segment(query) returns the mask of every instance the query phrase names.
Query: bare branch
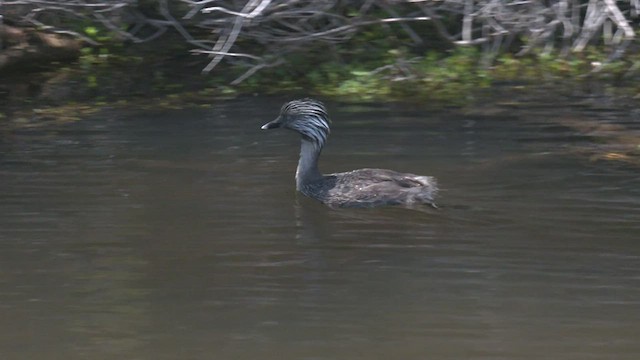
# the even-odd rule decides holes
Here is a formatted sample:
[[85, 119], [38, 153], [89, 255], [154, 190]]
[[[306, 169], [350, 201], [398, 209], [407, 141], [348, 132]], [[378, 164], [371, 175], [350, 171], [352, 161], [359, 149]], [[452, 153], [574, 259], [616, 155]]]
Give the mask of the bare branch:
[[[640, 0], [590, 0], [586, 3], [580, 0], [515, 0], [379, 0], [353, 1], [327, 0], [204, 0], [156, 1], [156, 15], [150, 16], [138, 9], [138, 0], [1, 0], [0, 28], [4, 22], [35, 26], [40, 30], [73, 36], [93, 45], [97, 44], [96, 39], [74, 31], [67, 25], [72, 18], [87, 20], [127, 41], [142, 42], [154, 40], [170, 31], [177, 33], [187, 42], [197, 48], [193, 53], [206, 55], [211, 59], [202, 72], [210, 72], [223, 61], [242, 60], [252, 62], [248, 71], [233, 82], [240, 83], [261, 69], [285, 64], [287, 54], [306, 51], [311, 41], [332, 46], [345, 42], [367, 27], [385, 25], [389, 29], [403, 35], [417, 45], [428, 44], [433, 34], [416, 30], [423, 28], [415, 24], [422, 22], [432, 23], [437, 34], [454, 46], [479, 46], [483, 54], [482, 63], [487, 66], [500, 51], [510, 47], [518, 40], [523, 43], [518, 54], [525, 54], [538, 48], [546, 52], [559, 50], [562, 55], [582, 51], [590, 44], [603, 44], [608, 46], [608, 58], [618, 58], [626, 51], [637, 30], [637, 21], [631, 21], [640, 15]], [[274, 59], [268, 66], [263, 59]]]

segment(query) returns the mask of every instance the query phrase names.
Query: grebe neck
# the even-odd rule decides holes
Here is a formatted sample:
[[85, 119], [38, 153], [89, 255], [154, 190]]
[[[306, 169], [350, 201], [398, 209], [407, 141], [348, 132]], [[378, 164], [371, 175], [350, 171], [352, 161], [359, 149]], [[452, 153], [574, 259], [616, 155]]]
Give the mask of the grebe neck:
[[318, 168], [318, 159], [322, 149], [318, 143], [309, 140], [303, 137], [301, 143], [300, 156], [296, 172], [296, 184], [298, 190], [302, 190], [304, 185], [322, 179], [322, 175]]

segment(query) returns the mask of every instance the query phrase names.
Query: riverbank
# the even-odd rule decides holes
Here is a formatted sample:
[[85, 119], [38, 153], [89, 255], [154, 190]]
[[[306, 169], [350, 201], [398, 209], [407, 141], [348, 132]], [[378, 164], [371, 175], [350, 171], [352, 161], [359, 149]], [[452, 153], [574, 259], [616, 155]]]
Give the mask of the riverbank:
[[232, 80], [245, 69], [229, 66], [207, 75], [201, 74], [203, 59], [189, 56], [168, 57], [153, 53], [143, 56], [135, 56], [126, 53], [118, 54], [96, 49], [86, 51], [77, 61], [64, 65], [57, 63], [37, 72], [4, 73], [0, 88], [1, 112], [6, 113], [25, 107], [43, 108], [66, 106], [70, 103], [81, 103], [90, 106], [101, 106], [132, 102], [142, 104], [146, 102], [159, 106], [176, 107], [192, 103], [202, 105], [217, 97], [227, 98], [254, 94], [304, 96], [314, 96], [346, 102], [399, 102], [427, 104], [433, 107], [474, 106], [493, 87], [548, 88], [558, 92], [604, 92], [616, 97], [631, 99], [640, 97], [640, 60], [630, 57], [607, 64], [596, 61], [597, 55], [581, 54], [572, 58], [564, 58], [542, 55], [519, 58], [506, 54], [496, 59], [493, 65], [482, 67], [482, 55], [468, 48], [450, 53], [429, 53], [424, 56], [411, 56], [391, 51], [387, 58], [369, 61], [347, 60], [342, 61], [328, 60], [319, 64], [310, 63], [307, 59], [292, 60], [291, 65], [258, 72], [239, 84], [231, 85]]
[[[154, 77], [144, 72], [145, 67], [140, 63], [139, 71], [114, 71], [112, 66], [98, 65], [99, 72], [87, 67], [70, 67], [63, 71], [39, 73], [13, 79], [17, 85], [11, 95], [11, 101], [0, 103], [0, 132], [7, 134], [28, 130], [47, 129], [111, 113], [138, 112], [142, 117], [181, 109], [210, 108], [238, 98], [255, 97], [272, 99], [272, 109], [265, 109], [264, 120], [258, 120], [258, 124], [274, 116], [281, 103], [292, 98], [304, 96], [318, 97], [335, 108], [353, 103], [355, 108], [384, 106], [394, 108], [395, 115], [423, 113], [426, 120], [445, 111], [473, 122], [498, 119], [510, 123], [514, 121], [513, 112], [531, 115], [525, 118], [520, 115], [521, 126], [526, 128], [528, 123], [549, 122], [550, 129], [570, 129], [579, 137], [551, 139], [557, 142], [554, 152], [571, 154], [592, 162], [604, 161], [640, 167], [640, 136], [634, 124], [621, 122], [611, 124], [605, 119], [637, 115], [639, 99], [633, 86], [621, 86], [605, 79], [583, 77], [555, 83], [549, 75], [537, 83], [514, 78], [509, 81], [495, 81], [475, 88], [463, 83], [447, 84], [462, 87], [457, 99], [465, 102], [451, 101], [426, 94], [421, 98], [415, 97], [405, 101], [398, 101], [391, 97], [349, 97], [293, 86], [282, 91], [271, 90], [270, 96], [251, 91], [249, 86], [233, 87], [213, 83], [211, 79], [187, 71], [183, 73], [174, 72], [172, 77], [156, 68]], [[539, 113], [537, 109], [546, 109], [553, 103], [567, 104], [570, 108], [558, 109], [558, 116], [547, 118], [549, 111]], [[589, 114], [600, 113], [604, 116], [601, 121], [593, 117], [577, 118], [561, 115], [565, 113], [572, 114], [584, 112]]]

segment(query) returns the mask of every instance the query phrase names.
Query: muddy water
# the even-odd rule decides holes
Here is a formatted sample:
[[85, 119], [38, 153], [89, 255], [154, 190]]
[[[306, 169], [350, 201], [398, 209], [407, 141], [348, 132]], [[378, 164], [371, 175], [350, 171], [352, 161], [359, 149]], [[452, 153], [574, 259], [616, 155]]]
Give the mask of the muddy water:
[[282, 100], [257, 98], [217, 104], [208, 109], [164, 112], [126, 112], [109, 110], [75, 123], [15, 128], [2, 133], [0, 176], [0, 358], [9, 359], [638, 359], [640, 341], [640, 169], [628, 157], [628, 142], [638, 134], [640, 123], [632, 112], [572, 104], [506, 104], [463, 114], [394, 106], [352, 106], [329, 104], [335, 126], [320, 165], [327, 173], [361, 167], [382, 167], [439, 177], [442, 189], [439, 211], [419, 211], [391, 208], [364, 210], [332, 210], [295, 194], [293, 178], [299, 142], [292, 133], [259, 131], [260, 125], [274, 117]]

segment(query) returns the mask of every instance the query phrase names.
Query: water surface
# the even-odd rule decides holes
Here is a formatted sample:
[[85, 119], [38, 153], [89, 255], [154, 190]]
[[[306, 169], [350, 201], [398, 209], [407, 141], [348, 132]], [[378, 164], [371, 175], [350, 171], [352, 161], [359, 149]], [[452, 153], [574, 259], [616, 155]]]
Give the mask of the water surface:
[[295, 135], [284, 131], [261, 132], [258, 127], [275, 116], [282, 100], [253, 98], [215, 104], [207, 109], [147, 113], [106, 110], [99, 115], [70, 124], [16, 127], [2, 132], [0, 169], [0, 359], [637, 359], [640, 349], [640, 167], [611, 155], [625, 146], [618, 134], [637, 139], [640, 129], [637, 114], [592, 102], [495, 104], [471, 112], [447, 111], [433, 112], [405, 106], [351, 106], [329, 103], [335, 126], [320, 165], [326, 173], [362, 167], [382, 167], [438, 177], [442, 188], [439, 211], [418, 211], [395, 208], [333, 210], [295, 193], [293, 178], [299, 143]]

